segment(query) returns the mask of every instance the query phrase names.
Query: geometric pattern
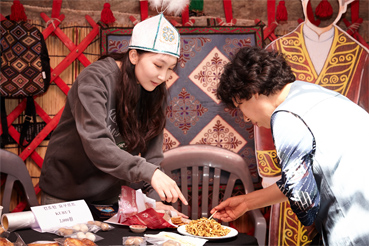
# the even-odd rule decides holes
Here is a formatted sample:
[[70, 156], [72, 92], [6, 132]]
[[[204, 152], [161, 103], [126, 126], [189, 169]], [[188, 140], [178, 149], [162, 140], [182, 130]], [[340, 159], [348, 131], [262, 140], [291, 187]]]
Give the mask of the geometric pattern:
[[170, 132], [165, 129], [164, 130], [164, 136], [163, 151], [165, 151], [179, 146], [179, 142]]
[[[253, 125], [249, 122], [244, 122], [241, 111], [227, 109], [216, 97], [215, 93], [223, 68], [239, 48], [247, 46], [263, 46], [262, 27], [257, 25], [248, 27], [177, 27], [181, 37], [181, 52], [175, 72], [167, 82], [169, 96], [166, 112], [167, 121], [164, 133], [163, 151], [184, 145], [195, 144], [204, 144], [217, 146], [228, 149], [242, 156], [249, 166], [255, 185], [259, 187], [260, 180], [256, 166]], [[127, 50], [133, 28], [107, 27], [101, 27], [100, 32], [101, 53], [105, 54], [109, 52], [123, 52]]]
[[170, 102], [167, 108], [166, 115], [168, 120], [172, 123], [177, 127], [182, 130], [183, 134], [187, 134], [188, 130], [198, 122], [201, 116], [209, 110], [207, 108], [203, 107], [199, 101], [195, 99], [195, 97], [191, 95], [187, 92], [185, 88], [182, 88], [182, 91], [178, 95], [178, 97], [174, 97]]
[[193, 83], [197, 85], [205, 93], [218, 104], [220, 103], [220, 100], [216, 98], [216, 88], [223, 70], [224, 65], [226, 65], [229, 61], [229, 59], [219, 51], [217, 47], [214, 48], [205, 58], [198, 66], [198, 67], [193, 70], [189, 77]]
[[[9, 98], [20, 98], [28, 96], [34, 96], [46, 92], [49, 84], [44, 84], [44, 79], [41, 74], [42, 68], [41, 58], [43, 58], [40, 31], [34, 26], [26, 22], [19, 22], [19, 25], [15, 22], [6, 19], [1, 22], [1, 41], [2, 59], [1, 88], [0, 92], [2, 96]], [[46, 52], [44, 57], [48, 59]]]
[[173, 83], [175, 83], [175, 82], [179, 77], [175, 72], [175, 70], [170, 77], [166, 82], [167, 88], [170, 88]]
[[189, 144], [201, 144], [212, 145], [234, 151], [236, 153], [240, 150], [246, 145], [247, 141], [236, 131], [223, 119], [218, 115], [211, 121], [210, 123], [201, 130], [198, 134]]

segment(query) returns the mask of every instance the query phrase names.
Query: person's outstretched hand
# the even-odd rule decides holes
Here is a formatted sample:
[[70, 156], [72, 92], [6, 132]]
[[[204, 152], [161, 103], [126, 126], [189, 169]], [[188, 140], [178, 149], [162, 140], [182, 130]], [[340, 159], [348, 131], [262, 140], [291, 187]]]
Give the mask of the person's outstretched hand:
[[152, 177], [151, 182], [152, 187], [156, 190], [162, 200], [171, 203], [173, 203], [180, 199], [184, 205], [188, 205], [188, 203], [174, 180], [158, 169], [154, 172], [154, 173]]
[[219, 219], [225, 222], [229, 222], [235, 220], [248, 211], [244, 195], [240, 195], [238, 196], [232, 197], [222, 202], [211, 210], [210, 212], [211, 214], [215, 213], [216, 210], [218, 212], [212, 216], [215, 219]]
[[188, 218], [188, 216], [182, 213], [177, 210], [172, 206], [171, 205], [167, 205], [161, 202], [156, 202], [156, 208], [157, 210], [161, 210], [172, 211], [178, 214], [178, 216], [185, 218]]

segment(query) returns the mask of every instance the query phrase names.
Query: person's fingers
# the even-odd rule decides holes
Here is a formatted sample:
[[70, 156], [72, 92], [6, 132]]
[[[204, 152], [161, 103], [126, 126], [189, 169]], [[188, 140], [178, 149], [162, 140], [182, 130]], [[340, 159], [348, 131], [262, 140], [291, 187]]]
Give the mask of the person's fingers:
[[177, 197], [181, 200], [184, 205], [188, 205], [188, 203], [183, 194], [177, 185], [176, 184], [176, 189], [178, 194], [180, 195]]
[[213, 218], [219, 219], [225, 222], [233, 221], [232, 220], [229, 216], [225, 211], [224, 211], [219, 211], [215, 214], [214, 214]]
[[180, 199], [184, 205], [188, 205], [188, 203], [174, 180], [172, 179], [167, 175], [159, 170], [155, 170], [151, 183], [154, 189], [156, 190], [160, 197], [162, 201], [170, 202], [173, 203]]
[[158, 192], [159, 196], [162, 201], [165, 201], [166, 199], [166, 195], [164, 191], [160, 191], [162, 192]]
[[213, 212], [218, 211], [224, 209], [226, 207], [226, 203], [225, 202], [221, 202], [221, 203], [214, 207], [211, 211], [211, 213], [215, 213]]
[[184, 218], [190, 218], [188, 216], [182, 213], [177, 211], [178, 215]]

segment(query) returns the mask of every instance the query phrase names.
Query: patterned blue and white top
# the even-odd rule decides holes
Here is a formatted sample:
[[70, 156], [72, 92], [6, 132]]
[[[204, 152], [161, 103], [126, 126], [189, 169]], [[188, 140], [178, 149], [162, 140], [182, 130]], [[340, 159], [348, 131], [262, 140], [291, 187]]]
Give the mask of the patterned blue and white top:
[[365, 154], [369, 149], [369, 114], [359, 106], [340, 94], [317, 85], [305, 82], [295, 81], [292, 85], [286, 100], [274, 111], [271, 121], [272, 134], [282, 170], [281, 178], [277, 183], [278, 187], [289, 199], [292, 208], [303, 225], [310, 225], [315, 222], [317, 229], [323, 234], [323, 240], [326, 245], [369, 245], [369, 226], [365, 225], [369, 222], [369, 160]]

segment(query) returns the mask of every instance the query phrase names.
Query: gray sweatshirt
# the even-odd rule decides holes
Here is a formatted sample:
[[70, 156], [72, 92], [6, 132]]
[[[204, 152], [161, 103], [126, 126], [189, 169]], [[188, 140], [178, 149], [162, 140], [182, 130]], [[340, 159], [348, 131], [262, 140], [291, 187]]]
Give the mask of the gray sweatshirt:
[[[163, 142], [163, 133], [149, 142], [147, 151], [139, 156], [135, 153], [129, 153], [120, 148], [123, 143], [115, 118], [115, 89], [120, 70], [113, 58], [106, 58], [95, 62], [87, 67], [81, 72], [68, 93], [66, 104], [59, 123], [50, 140], [42, 167], [39, 185], [43, 192], [60, 199], [67, 200], [84, 199], [89, 202], [94, 202], [118, 197], [121, 185], [129, 185], [136, 182], [143, 181], [150, 183], [153, 173], [158, 167], [163, 158], [162, 146]], [[155, 192], [151, 186], [151, 191]]]

